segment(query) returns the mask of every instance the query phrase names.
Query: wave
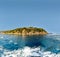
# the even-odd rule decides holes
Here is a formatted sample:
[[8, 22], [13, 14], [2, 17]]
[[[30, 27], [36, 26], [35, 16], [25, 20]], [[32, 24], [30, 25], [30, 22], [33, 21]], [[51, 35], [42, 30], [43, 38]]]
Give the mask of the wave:
[[[41, 47], [34, 48], [26, 47], [22, 48], [24, 49], [20, 49], [11, 51], [4, 49], [3, 54], [2, 52], [1, 57], [36, 57], [34, 56], [39, 57], [60, 57], [60, 53], [56, 54], [57, 53], [53, 53], [49, 51], [45, 51], [41, 50]], [[3, 50], [2, 46], [0, 49]]]
[[53, 39], [58, 40], [60, 41], [60, 34], [49, 34], [45, 36], [51, 38]]

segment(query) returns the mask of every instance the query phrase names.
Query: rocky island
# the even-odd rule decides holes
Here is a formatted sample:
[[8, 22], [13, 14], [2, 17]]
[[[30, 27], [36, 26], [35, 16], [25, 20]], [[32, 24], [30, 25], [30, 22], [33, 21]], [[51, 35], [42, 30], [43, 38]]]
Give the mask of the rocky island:
[[25, 36], [28, 35], [43, 35], [48, 34], [48, 32], [42, 28], [32, 27], [25, 27], [21, 28], [17, 28], [12, 30], [3, 31], [0, 33], [5, 34], [16, 34]]

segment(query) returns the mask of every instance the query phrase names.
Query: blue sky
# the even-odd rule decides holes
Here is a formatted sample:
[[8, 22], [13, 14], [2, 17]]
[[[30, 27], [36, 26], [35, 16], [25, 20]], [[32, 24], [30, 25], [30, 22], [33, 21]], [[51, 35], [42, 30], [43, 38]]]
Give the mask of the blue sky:
[[0, 30], [5, 30], [14, 29], [18, 27], [27, 27], [32, 26], [37, 27], [41, 27], [45, 29], [49, 32], [51, 32], [60, 33], [60, 0], [0, 0]]

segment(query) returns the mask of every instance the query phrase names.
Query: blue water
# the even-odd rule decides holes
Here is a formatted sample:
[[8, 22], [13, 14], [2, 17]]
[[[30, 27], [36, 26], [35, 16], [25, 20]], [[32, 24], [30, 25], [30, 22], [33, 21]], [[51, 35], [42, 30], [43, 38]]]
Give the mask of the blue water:
[[15, 50], [22, 49], [25, 47], [35, 48], [40, 47], [41, 47], [41, 50], [45, 51], [43, 52], [49, 51], [53, 53], [57, 53], [56, 54], [60, 53], [60, 35], [44, 35], [34, 36], [36, 35], [32, 36], [27, 36], [13, 35], [4, 35], [0, 34], [0, 47], [3, 47], [3, 50], [1, 51], [0, 52], [2, 55], [5, 49], [11, 51]]

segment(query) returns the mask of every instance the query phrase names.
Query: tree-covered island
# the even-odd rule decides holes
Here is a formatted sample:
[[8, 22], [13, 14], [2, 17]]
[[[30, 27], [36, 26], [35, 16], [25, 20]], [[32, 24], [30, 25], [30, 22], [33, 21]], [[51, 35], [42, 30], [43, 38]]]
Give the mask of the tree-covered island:
[[45, 29], [41, 28], [33, 27], [24, 27], [22, 28], [18, 28], [11, 30], [3, 31], [0, 33], [7, 34], [12, 34], [25, 35], [40, 35], [43, 34], [41, 35], [48, 34], [48, 33]]

